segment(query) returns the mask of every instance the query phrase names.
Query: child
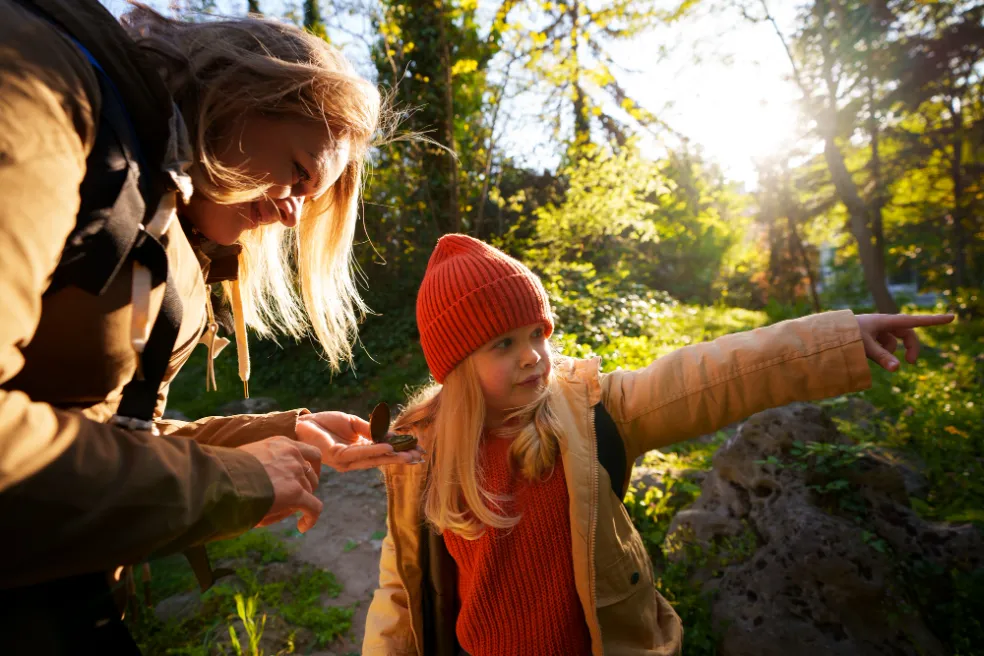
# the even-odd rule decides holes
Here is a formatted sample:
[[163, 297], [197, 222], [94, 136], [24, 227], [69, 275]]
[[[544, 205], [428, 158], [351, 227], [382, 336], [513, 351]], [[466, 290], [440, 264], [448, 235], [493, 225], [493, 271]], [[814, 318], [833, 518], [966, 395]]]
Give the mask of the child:
[[[626, 654], [668, 655], [680, 652], [683, 628], [672, 607], [655, 591], [651, 561], [611, 482], [629, 473], [634, 460], [644, 452], [707, 433], [767, 408], [859, 391], [871, 385], [866, 355], [893, 372], [900, 365], [891, 353], [901, 337], [910, 363], [915, 361], [919, 344], [912, 327], [950, 322], [951, 316], [854, 315], [849, 311], [824, 313], [680, 349], [640, 371], [600, 372], [598, 360], [579, 360], [552, 355], [547, 341], [554, 328], [547, 296], [538, 278], [518, 261], [479, 241], [460, 234], [441, 237], [430, 259], [417, 300], [417, 320], [425, 357], [436, 384], [420, 393], [395, 422], [394, 431], [415, 433], [431, 456], [422, 467], [391, 465], [385, 473], [388, 502], [388, 532], [382, 546], [380, 584], [369, 610], [363, 653], [470, 656]], [[613, 420], [625, 471], [609, 471], [599, 463], [598, 418]]]

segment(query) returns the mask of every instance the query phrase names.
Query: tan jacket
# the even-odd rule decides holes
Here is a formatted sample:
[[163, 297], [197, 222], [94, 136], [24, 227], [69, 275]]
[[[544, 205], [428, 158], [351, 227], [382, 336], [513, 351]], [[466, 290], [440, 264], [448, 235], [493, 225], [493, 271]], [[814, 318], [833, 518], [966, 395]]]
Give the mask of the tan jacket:
[[[816, 400], [868, 388], [871, 379], [857, 323], [850, 310], [812, 316], [684, 348], [659, 359], [643, 370], [600, 373], [598, 360], [564, 360], [557, 366], [558, 417], [566, 429], [560, 445], [570, 499], [570, 518], [576, 588], [591, 632], [593, 653], [630, 656], [678, 654], [684, 634], [678, 616], [653, 586], [653, 567], [642, 542], [597, 457], [592, 408], [601, 401], [614, 420], [625, 445], [627, 464], [650, 450], [713, 431], [762, 410], [796, 401]], [[427, 566], [422, 557], [429, 541], [420, 529], [424, 519], [419, 505], [429, 469], [423, 466], [389, 466], [384, 473], [388, 498], [388, 532], [382, 547], [380, 583], [369, 610], [362, 654], [376, 656], [436, 654], [434, 645], [424, 645], [424, 636], [435, 632], [422, 624], [424, 580]]]
[[[293, 436], [298, 411], [270, 415], [209, 418], [190, 423], [160, 421], [161, 437], [129, 432], [104, 424], [119, 404], [122, 388], [135, 371], [136, 357], [130, 343], [130, 275], [120, 274], [106, 294], [96, 297], [71, 286], [43, 297], [79, 208], [79, 185], [95, 135], [94, 121], [101, 101], [97, 80], [85, 57], [49, 24], [10, 0], [0, 0], [0, 357], [0, 524], [18, 538], [3, 540], [0, 549], [0, 589], [136, 563], [154, 552], [173, 552], [213, 539], [237, 534], [258, 523], [273, 502], [273, 487], [258, 460], [232, 447], [276, 435]], [[95, 32], [101, 51], [95, 55], [104, 67], [114, 67], [134, 81], [123, 90], [139, 131], [154, 123], [165, 98], [137, 66], [140, 55], [120, 39], [119, 27], [97, 0], [37, 0], [71, 30]], [[169, 232], [168, 257], [185, 311], [167, 377], [168, 382], [189, 357], [204, 328], [206, 289], [199, 260], [176, 221]], [[158, 286], [151, 298], [155, 315], [164, 290]], [[160, 416], [166, 399], [166, 383], [156, 412]]]

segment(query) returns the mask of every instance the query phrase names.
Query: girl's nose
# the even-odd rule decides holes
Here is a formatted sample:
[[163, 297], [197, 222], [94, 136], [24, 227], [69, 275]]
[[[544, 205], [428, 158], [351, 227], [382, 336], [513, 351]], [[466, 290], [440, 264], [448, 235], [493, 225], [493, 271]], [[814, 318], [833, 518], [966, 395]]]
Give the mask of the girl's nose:
[[291, 197], [280, 199], [272, 199], [268, 198], [257, 201], [259, 205], [260, 223], [264, 225], [279, 221], [287, 227], [294, 227], [298, 223], [303, 205], [303, 197]]
[[528, 346], [523, 355], [523, 367], [532, 367], [539, 363], [541, 356], [534, 348]]

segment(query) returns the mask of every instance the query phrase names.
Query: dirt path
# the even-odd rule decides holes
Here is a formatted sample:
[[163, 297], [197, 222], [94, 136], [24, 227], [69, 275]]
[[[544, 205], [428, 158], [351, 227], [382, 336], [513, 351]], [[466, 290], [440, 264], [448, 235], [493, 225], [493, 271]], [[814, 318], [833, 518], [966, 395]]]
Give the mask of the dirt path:
[[326, 468], [322, 473], [318, 496], [325, 502], [322, 514], [316, 526], [306, 534], [296, 538], [295, 558], [332, 572], [345, 589], [338, 598], [330, 601], [331, 605], [348, 606], [359, 603], [349, 636], [342, 642], [337, 642], [328, 650], [310, 652], [316, 656], [337, 656], [360, 652], [369, 603], [378, 583], [379, 561], [382, 538], [386, 528], [386, 499], [381, 472], [374, 470], [339, 474]]

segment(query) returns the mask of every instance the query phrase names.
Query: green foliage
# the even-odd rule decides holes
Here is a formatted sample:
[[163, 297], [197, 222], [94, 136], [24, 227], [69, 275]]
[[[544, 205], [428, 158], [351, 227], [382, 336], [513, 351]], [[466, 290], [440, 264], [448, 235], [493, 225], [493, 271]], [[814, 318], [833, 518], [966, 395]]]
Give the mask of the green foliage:
[[249, 556], [256, 558], [263, 564], [268, 564], [274, 562], [286, 562], [288, 557], [288, 548], [276, 535], [265, 529], [253, 529], [233, 539], [209, 543], [207, 548], [212, 559], [219, 560], [243, 558]]
[[236, 594], [235, 599], [237, 614], [244, 626], [247, 636], [247, 649], [243, 650], [233, 625], [229, 626], [230, 641], [237, 656], [263, 656], [263, 651], [258, 647], [266, 624], [267, 617], [264, 613], [258, 623], [256, 619], [256, 610], [258, 595], [251, 596], [244, 602], [242, 594]]
[[[313, 647], [324, 647], [350, 630], [354, 608], [325, 605], [325, 600], [339, 597], [342, 587], [332, 573], [307, 565], [291, 568], [286, 579], [281, 573], [270, 577], [266, 564], [287, 562], [287, 549], [274, 534], [262, 529], [255, 529], [234, 540], [209, 545], [213, 562], [234, 560], [243, 563], [235, 570], [235, 577], [225, 577], [202, 596], [202, 608], [196, 615], [178, 622], [163, 623], [152, 613], [144, 612], [129, 620], [131, 630], [144, 653], [150, 656], [161, 654], [206, 655], [224, 647], [218, 640], [228, 632], [232, 649], [238, 654], [259, 655], [259, 642], [265, 630], [269, 631], [274, 619], [292, 629], [277, 654], [293, 653], [297, 632], [305, 631], [303, 639]], [[171, 580], [179, 566], [190, 572], [186, 563], [173, 562], [170, 558], [154, 562], [153, 595], [157, 601], [187, 589], [174, 585]], [[242, 620], [246, 634], [244, 642], [229, 623], [235, 616]]]
[[786, 468], [806, 473], [812, 482], [807, 488], [818, 494], [838, 496], [849, 491], [850, 483], [844, 476], [850, 470], [871, 450], [872, 446], [870, 442], [844, 444], [819, 442], [803, 442], [796, 440], [790, 449], [788, 461], [775, 456], [769, 456], [766, 460], [756, 461], [777, 471]]
[[967, 321], [920, 332], [926, 345], [917, 365], [904, 366], [893, 376], [873, 366], [874, 386], [861, 394], [891, 418], [885, 440], [886, 445], [913, 453], [924, 466], [924, 473], [930, 481], [930, 491], [926, 500], [913, 500], [914, 507], [927, 518], [951, 521], [973, 521], [984, 528], [984, 514], [980, 510], [984, 505], [984, 464], [979, 457], [984, 451], [984, 404], [981, 400], [981, 390], [984, 383], [984, 330], [979, 322]]
[[314, 634], [315, 644], [319, 647], [324, 647], [335, 639], [349, 630], [354, 612], [353, 608], [323, 607], [321, 603], [321, 596], [337, 597], [342, 589], [332, 573], [321, 570], [311, 569], [299, 576], [291, 583], [292, 599], [279, 607], [284, 619], [292, 624], [309, 629]]

